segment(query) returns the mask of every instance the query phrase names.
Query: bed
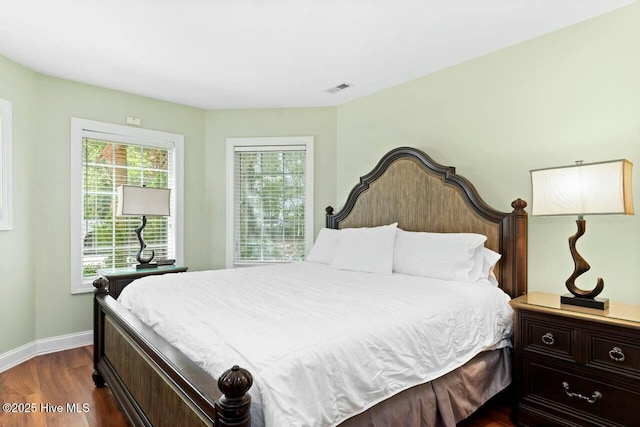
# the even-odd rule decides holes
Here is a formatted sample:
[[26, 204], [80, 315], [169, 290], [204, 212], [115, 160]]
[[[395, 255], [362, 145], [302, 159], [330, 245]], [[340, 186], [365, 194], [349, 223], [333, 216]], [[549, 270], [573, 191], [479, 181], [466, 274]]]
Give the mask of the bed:
[[[97, 279], [94, 301], [94, 381], [97, 386], [108, 385], [131, 423], [135, 425], [181, 425], [246, 426], [251, 424], [251, 399], [248, 393], [253, 383], [250, 371], [235, 365], [220, 375], [217, 382], [198, 364], [169, 342], [109, 294], [106, 281]], [[387, 153], [370, 173], [362, 177], [350, 194], [343, 208], [337, 213], [327, 207], [327, 229], [346, 229], [384, 226], [392, 223], [409, 232], [478, 233], [487, 237], [484, 246], [500, 253], [502, 257], [495, 269], [495, 276], [501, 289], [512, 298], [526, 293], [527, 222], [526, 203], [519, 199], [512, 203], [513, 212], [505, 213], [492, 209], [479, 196], [472, 184], [455, 173], [455, 169], [437, 164], [422, 151], [402, 146]], [[507, 349], [482, 351], [454, 369], [427, 382], [399, 389], [390, 397], [365, 406], [363, 410], [336, 423], [342, 426], [377, 425], [454, 425], [509, 383], [510, 361]], [[245, 300], [239, 298], [230, 312], [222, 332], [229, 337], [245, 333], [233, 314], [246, 311]], [[304, 400], [297, 385], [303, 378], [292, 375], [288, 392], [290, 401]], [[140, 284], [137, 298], [143, 302], [145, 293], [151, 300], [159, 287]], [[218, 357], [214, 350], [208, 357], [214, 362]], [[162, 280], [167, 281], [179, 275], [167, 275]], [[250, 362], [238, 360], [239, 365], [250, 366]], [[228, 355], [220, 353], [219, 360], [227, 360]]]

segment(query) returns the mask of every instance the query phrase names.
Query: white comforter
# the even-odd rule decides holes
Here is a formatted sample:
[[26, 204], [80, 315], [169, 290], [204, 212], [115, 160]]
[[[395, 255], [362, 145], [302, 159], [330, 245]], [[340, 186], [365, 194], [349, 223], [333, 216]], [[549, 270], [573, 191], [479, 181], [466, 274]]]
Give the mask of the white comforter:
[[505, 346], [511, 333], [511, 310], [506, 293], [486, 281], [469, 284], [395, 274], [390, 276], [336, 270], [320, 264], [304, 262], [294, 264], [152, 276], [137, 280], [126, 288], [119, 299], [122, 304], [215, 378], [235, 363], [247, 369], [254, 375], [254, 385], [250, 391], [252, 398], [252, 426], [309, 426], [334, 425], [409, 387], [432, 380], [462, 365], [481, 351]]

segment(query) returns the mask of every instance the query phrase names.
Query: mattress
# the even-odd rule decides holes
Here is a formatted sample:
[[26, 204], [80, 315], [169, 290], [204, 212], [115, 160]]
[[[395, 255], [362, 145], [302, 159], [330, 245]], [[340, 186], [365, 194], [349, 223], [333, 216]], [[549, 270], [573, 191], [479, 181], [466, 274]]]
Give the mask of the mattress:
[[397, 274], [383, 275], [339, 270], [320, 264], [302, 262], [281, 265], [151, 276], [137, 280], [125, 288], [119, 299], [121, 304], [215, 378], [235, 363], [249, 370], [254, 378], [254, 385], [250, 391], [252, 398], [252, 425], [283, 426], [335, 425], [406, 389], [435, 379], [461, 366], [482, 351], [508, 346], [512, 325], [512, 312], [507, 294], [487, 281], [464, 283]]

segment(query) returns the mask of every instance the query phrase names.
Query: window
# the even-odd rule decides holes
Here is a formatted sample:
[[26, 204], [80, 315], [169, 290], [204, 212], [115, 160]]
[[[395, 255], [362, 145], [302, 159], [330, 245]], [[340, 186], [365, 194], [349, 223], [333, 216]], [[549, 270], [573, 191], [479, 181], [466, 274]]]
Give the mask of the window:
[[227, 138], [227, 267], [303, 260], [313, 241], [313, 137], [278, 137], [274, 138]]
[[178, 260], [182, 259], [180, 238], [182, 226], [182, 149], [183, 137], [180, 135], [77, 119], [72, 119], [71, 133], [72, 153], [72, 235], [71, 254], [72, 278], [71, 293], [79, 293], [93, 290], [91, 283], [97, 276], [96, 271], [102, 268], [126, 267], [137, 263], [136, 254], [140, 247], [134, 230], [141, 225], [141, 218], [115, 216], [117, 202], [117, 187], [121, 185], [132, 185], [171, 189], [171, 217], [149, 217], [143, 235], [148, 250], [154, 250], [156, 259], [172, 258]]
[[6, 100], [0, 98], [0, 230], [12, 230], [12, 208], [11, 206], [12, 200], [11, 190], [12, 176], [12, 103]]

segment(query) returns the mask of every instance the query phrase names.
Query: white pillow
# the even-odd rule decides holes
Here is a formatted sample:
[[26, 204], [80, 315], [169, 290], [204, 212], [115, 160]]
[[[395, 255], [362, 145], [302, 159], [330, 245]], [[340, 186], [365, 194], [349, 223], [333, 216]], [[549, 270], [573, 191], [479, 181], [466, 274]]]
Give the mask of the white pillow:
[[394, 249], [396, 238], [397, 223], [385, 226], [341, 229], [338, 234], [338, 240], [333, 259], [330, 264], [331, 267], [339, 269], [390, 275], [393, 271]]
[[335, 250], [337, 245], [339, 230], [323, 228], [320, 231], [313, 246], [307, 255], [306, 260], [312, 262], [324, 264], [330, 264], [334, 256]]
[[476, 281], [482, 278], [487, 278], [487, 276], [483, 274], [484, 260], [484, 242], [480, 245], [473, 251], [473, 267], [470, 274], [467, 278], [471, 281]]
[[496, 277], [494, 273], [494, 268], [497, 263], [501, 258], [501, 254], [484, 247], [482, 248], [483, 260], [482, 275], [481, 279], [488, 279], [488, 281], [496, 286], [500, 285], [499, 284]]
[[445, 233], [409, 232], [399, 229], [396, 236], [396, 244], [393, 271], [400, 273], [443, 279], [470, 282], [475, 282], [481, 277], [482, 265], [482, 251], [483, 245], [487, 238], [483, 235], [470, 233]]

